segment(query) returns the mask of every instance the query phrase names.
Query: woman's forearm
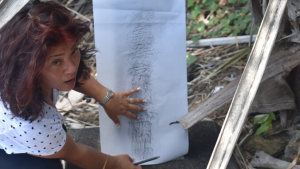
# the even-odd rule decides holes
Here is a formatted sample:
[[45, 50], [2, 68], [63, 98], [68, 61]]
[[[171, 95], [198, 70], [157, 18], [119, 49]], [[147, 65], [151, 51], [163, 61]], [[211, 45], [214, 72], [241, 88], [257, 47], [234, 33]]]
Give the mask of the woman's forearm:
[[95, 100], [99, 102], [103, 99], [104, 99], [109, 89], [105, 87], [92, 77], [90, 77], [90, 78], [84, 81], [79, 81], [82, 83], [84, 83], [79, 87], [75, 87], [74, 90], [75, 90], [89, 96], [94, 98]]
[[106, 160], [107, 160], [106, 169], [112, 169], [117, 162], [117, 157], [115, 156], [110, 156], [106, 154], [100, 152], [88, 146], [78, 143], [76, 143], [80, 153], [76, 156], [78, 158], [71, 157], [69, 158], [67, 157], [63, 159], [73, 164], [83, 168], [92, 169], [102, 169], [104, 165]]
[[[143, 99], [139, 98], [129, 98], [129, 96], [139, 91], [140, 89], [141, 88], [136, 88], [128, 91], [122, 92], [115, 92], [111, 98], [105, 103], [104, 103], [103, 107], [109, 118], [113, 120], [115, 124], [119, 127], [120, 126], [120, 122], [117, 116], [118, 115], [123, 115], [130, 118], [134, 119], [138, 119], [137, 115], [132, 113], [130, 110], [135, 111], [145, 111], [145, 109], [135, 104], [139, 103], [143, 103], [147, 102]], [[92, 97], [97, 101], [100, 102], [107, 96], [109, 89], [105, 87], [102, 85], [92, 77], [84, 81], [78, 81], [82, 83], [84, 83], [79, 87], [74, 88], [74, 90], [76, 90], [82, 93]]]
[[[76, 143], [68, 133], [66, 133], [66, 142], [62, 149], [56, 153], [52, 155], [46, 156], [41, 156], [33, 155], [33, 156], [50, 159], [62, 159], [80, 167], [90, 169], [102, 169], [104, 165], [106, 160], [108, 160], [105, 168], [108, 169], [116, 169], [118, 168], [123, 169], [127, 168], [125, 169], [131, 168], [127, 166], [133, 166], [129, 159], [125, 160], [124, 160], [119, 156], [110, 156], [94, 149], [88, 146], [84, 145], [80, 143]], [[126, 166], [124, 167], [121, 166]]]

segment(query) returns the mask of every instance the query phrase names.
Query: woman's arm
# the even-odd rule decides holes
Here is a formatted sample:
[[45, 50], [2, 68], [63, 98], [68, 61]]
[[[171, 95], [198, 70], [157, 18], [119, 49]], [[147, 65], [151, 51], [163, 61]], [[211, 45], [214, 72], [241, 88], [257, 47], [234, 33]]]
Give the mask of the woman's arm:
[[100, 101], [105, 97], [107, 92], [109, 89], [105, 87], [102, 85], [92, 77], [90, 77], [90, 78], [84, 81], [82, 81], [78, 80], [82, 83], [84, 83], [79, 87], [75, 87], [74, 90], [75, 90], [82, 93], [94, 98], [95, 100], [99, 102]]
[[[120, 122], [117, 116], [118, 115], [123, 115], [133, 119], [139, 119], [137, 118], [139, 117], [128, 110], [139, 111], [145, 111], [145, 109], [139, 106], [130, 103], [130, 98], [127, 97], [141, 90], [138, 88], [127, 91], [123, 92], [115, 92], [113, 98], [109, 99], [107, 103], [103, 106], [108, 116], [119, 126]], [[75, 90], [82, 93], [94, 98], [95, 100], [99, 102], [103, 100], [106, 96], [108, 90], [110, 90], [102, 85], [92, 77], [90, 77], [90, 78], [84, 81], [79, 81], [84, 84], [79, 87], [75, 87], [74, 90]], [[146, 101], [142, 99], [134, 98], [133, 97], [132, 102], [133, 103], [145, 103]]]
[[104, 165], [107, 159], [107, 163], [105, 169], [141, 169], [141, 166], [135, 166], [132, 164], [133, 160], [127, 155], [110, 156], [106, 154], [100, 152], [92, 148], [82, 144], [78, 143], [75, 142], [67, 132], [66, 142], [64, 146], [60, 151], [55, 154], [48, 156], [38, 156], [36, 157], [47, 158], [58, 158], [63, 159], [73, 164], [83, 168], [94, 169], [102, 169]]

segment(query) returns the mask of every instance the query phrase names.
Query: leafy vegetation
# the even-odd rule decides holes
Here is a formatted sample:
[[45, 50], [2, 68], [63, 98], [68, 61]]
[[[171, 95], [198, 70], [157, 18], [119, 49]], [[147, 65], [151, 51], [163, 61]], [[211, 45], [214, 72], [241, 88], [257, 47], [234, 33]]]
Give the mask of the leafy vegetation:
[[253, 124], [260, 124], [260, 126], [256, 132], [255, 135], [258, 135], [264, 132], [272, 129], [272, 121], [277, 119], [275, 117], [275, 116], [273, 112], [268, 113], [270, 114], [264, 114], [256, 115], [253, 120]]
[[188, 66], [196, 61], [196, 56], [193, 55], [188, 52], [187, 53], [187, 64]]
[[[218, 4], [220, 0], [188, 0], [187, 6], [187, 10], [190, 14], [187, 19], [187, 29], [186, 27], [187, 35], [187, 39], [191, 39], [195, 42], [200, 39], [205, 38], [211, 38], [229, 36], [234, 36], [241, 35], [250, 34], [252, 17], [250, 14], [250, 9], [245, 5], [248, 0], [228, 0], [228, 5], [222, 7]], [[257, 28], [254, 31], [255, 34], [257, 32]]]

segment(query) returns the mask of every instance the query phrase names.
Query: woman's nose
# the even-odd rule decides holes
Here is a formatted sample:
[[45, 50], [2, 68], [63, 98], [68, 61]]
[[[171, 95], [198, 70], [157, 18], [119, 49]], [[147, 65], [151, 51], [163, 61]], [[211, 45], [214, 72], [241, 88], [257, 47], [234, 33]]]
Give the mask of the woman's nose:
[[74, 61], [70, 60], [68, 61], [67, 61], [65, 69], [65, 74], [72, 74], [76, 72], [77, 70], [77, 65]]

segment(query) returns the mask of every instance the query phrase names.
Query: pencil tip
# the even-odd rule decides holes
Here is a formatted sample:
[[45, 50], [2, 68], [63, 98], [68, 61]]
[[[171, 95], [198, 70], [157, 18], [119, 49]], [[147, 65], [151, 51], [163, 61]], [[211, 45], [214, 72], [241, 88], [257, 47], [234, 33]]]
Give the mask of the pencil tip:
[[170, 125], [175, 124], [180, 122], [177, 121], [175, 121], [168, 124]]

